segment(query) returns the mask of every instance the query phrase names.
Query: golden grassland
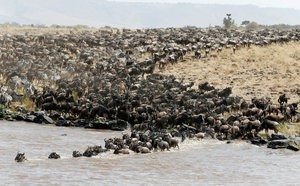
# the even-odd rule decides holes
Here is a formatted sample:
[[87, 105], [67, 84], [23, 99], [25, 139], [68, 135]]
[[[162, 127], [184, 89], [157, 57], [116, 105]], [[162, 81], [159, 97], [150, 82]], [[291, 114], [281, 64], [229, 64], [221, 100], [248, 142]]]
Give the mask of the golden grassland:
[[293, 42], [286, 44], [274, 44], [266, 47], [252, 46], [249, 48], [242, 48], [233, 53], [231, 49], [225, 49], [217, 56], [213, 53], [210, 55], [215, 57], [209, 57], [205, 59], [197, 60], [191, 58], [193, 57], [186, 57], [185, 60], [175, 65], [169, 65], [163, 70], [156, 69], [157, 72], [178, 77], [183, 77], [187, 82], [194, 81], [196, 86], [200, 83], [208, 82], [219, 88], [233, 87], [233, 94], [244, 97], [248, 101], [255, 96], [258, 97], [270, 97], [274, 103], [277, 103], [277, 99], [280, 94], [285, 93], [289, 96], [291, 102], [300, 101], [300, 42]]
[[[252, 46], [249, 48], [240, 48], [234, 55], [232, 49], [225, 49], [218, 55], [211, 53], [211, 57], [207, 57], [206, 59], [197, 60], [193, 59], [191, 54], [182, 61], [174, 65], [168, 65], [164, 70], [156, 69], [156, 72], [168, 75], [172, 75], [183, 78], [187, 82], [195, 81], [195, 87], [201, 83], [208, 82], [212, 84], [217, 88], [233, 87], [233, 95], [241, 96], [242, 97], [249, 101], [254, 97], [269, 97], [275, 105], [277, 102], [278, 96], [283, 93], [286, 93], [290, 98], [289, 102], [300, 102], [300, 42], [292, 42], [285, 44], [274, 44], [262, 47], [258, 46]], [[280, 130], [285, 133], [297, 135], [300, 135], [300, 123], [293, 123], [286, 125], [281, 125]]]

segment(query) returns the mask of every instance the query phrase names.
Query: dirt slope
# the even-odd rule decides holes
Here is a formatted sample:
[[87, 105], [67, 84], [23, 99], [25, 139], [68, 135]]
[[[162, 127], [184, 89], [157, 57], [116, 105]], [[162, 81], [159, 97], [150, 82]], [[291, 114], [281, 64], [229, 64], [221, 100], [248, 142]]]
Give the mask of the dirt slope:
[[[186, 57], [184, 61], [172, 66], [171, 65], [167, 66], [165, 70], [158, 70], [156, 71], [165, 74], [172, 74], [178, 77], [183, 77], [187, 82], [194, 81], [196, 86], [197, 84], [205, 82], [209, 82], [218, 88], [224, 88], [229, 86], [233, 87], [233, 94], [241, 96], [248, 100], [255, 96], [260, 97], [271, 97], [274, 103], [277, 103], [277, 99], [280, 94], [285, 93], [291, 98], [290, 101], [300, 101], [300, 42], [281, 45], [272, 45], [265, 47], [252, 46], [251, 48], [244, 48], [237, 50], [235, 54], [229, 49], [225, 49], [220, 55], [199, 60], [195, 60], [190, 57]], [[211, 56], [216, 55], [213, 52]]]

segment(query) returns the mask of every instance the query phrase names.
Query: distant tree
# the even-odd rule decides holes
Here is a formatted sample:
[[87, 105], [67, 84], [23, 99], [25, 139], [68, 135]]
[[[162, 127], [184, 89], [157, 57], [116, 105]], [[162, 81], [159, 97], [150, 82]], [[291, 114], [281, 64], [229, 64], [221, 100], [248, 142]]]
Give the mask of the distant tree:
[[258, 23], [257, 23], [253, 21], [251, 22], [250, 23], [246, 25], [246, 30], [249, 31], [254, 31], [258, 29], [259, 27]]
[[19, 23], [15, 22], [11, 22], [10, 25], [12, 26], [16, 26], [17, 27], [21, 26]]
[[75, 29], [86, 29], [90, 27], [86, 25], [77, 24], [79, 25], [77, 25], [71, 26]]
[[56, 24], [53, 24], [49, 26], [52, 28], [61, 28], [61, 26]]
[[224, 17], [223, 22], [223, 26], [224, 24], [225, 29], [230, 29], [233, 25], [234, 27], [234, 23], [235, 24], [233, 19], [231, 18], [231, 14], [226, 14], [227, 17]]
[[249, 20], [246, 20], [242, 21], [241, 25], [245, 25], [245, 26], [249, 24], [251, 22]]

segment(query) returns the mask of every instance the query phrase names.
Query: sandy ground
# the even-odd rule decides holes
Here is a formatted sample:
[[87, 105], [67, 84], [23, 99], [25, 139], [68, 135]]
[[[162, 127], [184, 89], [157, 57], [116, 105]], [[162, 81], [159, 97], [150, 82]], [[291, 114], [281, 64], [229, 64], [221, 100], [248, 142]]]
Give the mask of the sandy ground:
[[[185, 60], [175, 65], [169, 65], [163, 70], [156, 69], [157, 72], [170, 75], [172, 74], [178, 77], [183, 77], [186, 82], [194, 81], [196, 86], [200, 83], [208, 82], [212, 84], [217, 88], [233, 87], [233, 94], [244, 97], [247, 101], [254, 97], [270, 97], [274, 103], [277, 103], [278, 96], [283, 93], [286, 93], [290, 98], [290, 102], [295, 102], [300, 101], [300, 42], [280, 45], [276, 44], [265, 47], [252, 46], [251, 48], [244, 48], [237, 50], [234, 55], [231, 49], [226, 49], [216, 57], [209, 57], [206, 59], [196, 60], [186, 56]], [[215, 52], [210, 55], [214, 56]]]

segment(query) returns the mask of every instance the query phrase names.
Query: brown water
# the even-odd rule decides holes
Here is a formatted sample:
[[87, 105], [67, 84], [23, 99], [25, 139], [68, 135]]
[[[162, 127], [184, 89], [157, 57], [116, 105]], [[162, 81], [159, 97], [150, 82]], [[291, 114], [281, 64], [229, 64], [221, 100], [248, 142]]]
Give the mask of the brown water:
[[[168, 152], [155, 152], [145, 155], [140, 154], [120, 155], [114, 155], [110, 152], [91, 158], [72, 158], [72, 150], [78, 150], [82, 152], [90, 145], [103, 145], [103, 139], [107, 137], [120, 136], [119, 132], [92, 130], [77, 128], [64, 128], [19, 122], [12, 122], [0, 121], [0, 185], [158, 185], [272, 185], [300, 185], [300, 154], [287, 150], [273, 150], [248, 144], [244, 142], [234, 142], [230, 144], [214, 140], [194, 141], [190, 140], [181, 144], [179, 150], [173, 149]], [[25, 152], [28, 161], [21, 163], [17, 163], [13, 160], [18, 151]], [[47, 160], [48, 155], [55, 150], [62, 158], [58, 160]]]

